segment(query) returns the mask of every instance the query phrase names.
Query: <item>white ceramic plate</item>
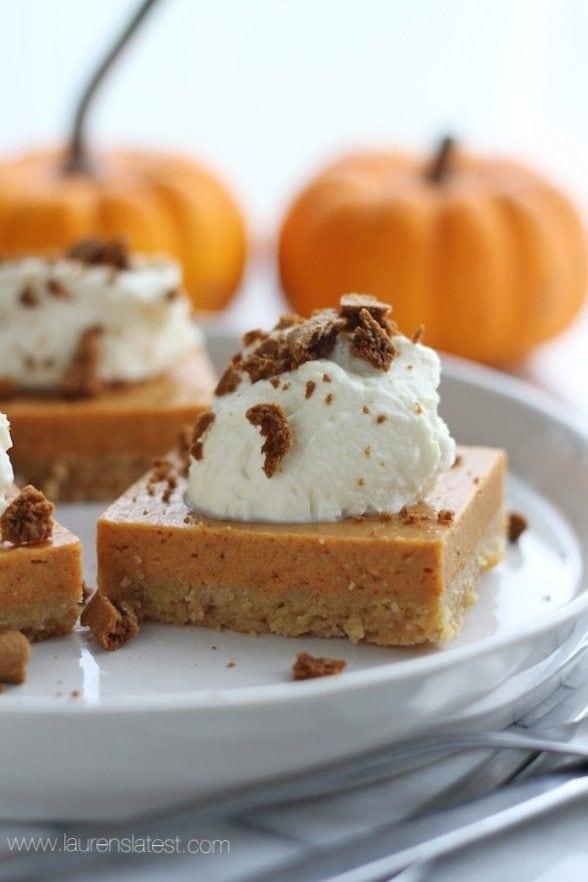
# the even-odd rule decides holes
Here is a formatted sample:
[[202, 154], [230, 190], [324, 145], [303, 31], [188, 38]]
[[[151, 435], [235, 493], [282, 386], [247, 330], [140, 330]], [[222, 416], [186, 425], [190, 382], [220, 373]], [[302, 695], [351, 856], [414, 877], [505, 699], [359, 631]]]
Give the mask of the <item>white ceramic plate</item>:
[[[462, 635], [449, 647], [399, 650], [308, 638], [250, 637], [191, 628], [145, 625], [139, 638], [112, 655], [97, 649], [84, 632], [35, 646], [27, 684], [3, 694], [0, 704], [0, 816], [70, 818], [122, 815], [270, 775], [291, 772], [434, 728], [485, 720], [509, 721], [555, 678], [581, 639], [588, 621], [588, 595], [582, 575], [588, 555], [588, 430], [527, 386], [486, 369], [447, 359], [443, 384], [443, 411], [459, 441], [507, 447], [512, 465], [509, 505], [527, 514], [532, 526], [502, 565], [482, 579], [479, 604], [471, 611]], [[288, 674], [296, 652], [304, 650], [348, 659], [347, 672], [337, 678], [291, 683]], [[59, 518], [80, 534], [92, 549], [96, 506], [62, 506]], [[217, 338], [212, 352], [222, 361], [235, 341]], [[89, 581], [93, 582], [93, 556], [88, 550]]]

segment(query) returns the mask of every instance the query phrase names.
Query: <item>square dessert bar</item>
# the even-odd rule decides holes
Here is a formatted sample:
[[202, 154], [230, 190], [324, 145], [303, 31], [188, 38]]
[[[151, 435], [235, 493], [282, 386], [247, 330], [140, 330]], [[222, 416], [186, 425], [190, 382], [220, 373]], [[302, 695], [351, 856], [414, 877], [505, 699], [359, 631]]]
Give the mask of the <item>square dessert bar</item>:
[[211, 366], [204, 351], [196, 350], [163, 376], [140, 384], [114, 386], [94, 397], [75, 400], [23, 393], [0, 401], [0, 407], [9, 417], [14, 446], [12, 458], [17, 479], [22, 483], [33, 483], [52, 500], [112, 500], [148, 469], [154, 457], [160, 455], [175, 444], [182, 429], [193, 422], [197, 414], [208, 406], [215, 382]]
[[[23, 632], [29, 639], [36, 640], [69, 633], [72, 629], [79, 615], [83, 589], [82, 574], [82, 548], [79, 539], [60, 524], [54, 524], [52, 539], [38, 544], [16, 546], [6, 541], [0, 541], [0, 630], [9, 629]], [[8, 494], [9, 501], [18, 491], [14, 490]]]
[[114, 600], [130, 599], [141, 617], [176, 624], [196, 624], [251, 633], [269, 632], [284, 635], [342, 636], [387, 645], [407, 645], [452, 639], [461, 628], [465, 612], [476, 600], [476, 583], [481, 571], [498, 563], [504, 552], [504, 481], [507, 461], [502, 451], [484, 448], [461, 448], [453, 468], [441, 476], [427, 500], [396, 515], [353, 519], [333, 523], [287, 524], [230, 522], [214, 520], [190, 511], [183, 500], [187, 482], [180, 472], [170, 481], [156, 484], [157, 476], [147, 475], [116, 501], [98, 521], [98, 589]]

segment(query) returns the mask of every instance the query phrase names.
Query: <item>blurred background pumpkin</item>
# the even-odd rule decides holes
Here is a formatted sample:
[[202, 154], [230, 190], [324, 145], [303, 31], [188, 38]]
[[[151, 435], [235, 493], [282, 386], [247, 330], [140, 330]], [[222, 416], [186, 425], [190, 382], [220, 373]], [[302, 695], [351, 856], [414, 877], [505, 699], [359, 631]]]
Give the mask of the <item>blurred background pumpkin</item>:
[[62, 150], [38, 150], [8, 157], [0, 161], [0, 253], [5, 257], [31, 253], [47, 254], [62, 251], [79, 239], [92, 236], [126, 238], [131, 248], [144, 253], [168, 253], [183, 265], [185, 285], [197, 309], [218, 310], [226, 305], [239, 284], [245, 263], [246, 239], [244, 219], [234, 198], [222, 181], [210, 170], [186, 154], [140, 149], [98, 151], [91, 146], [87, 133], [87, 118], [101, 84], [157, 0], [143, 0], [95, 68], [76, 106], [68, 142]]
[[447, 137], [432, 158], [397, 152], [368, 152], [351, 155], [330, 166], [305, 188], [287, 212], [279, 237], [279, 266], [284, 291], [295, 309], [304, 314], [318, 308], [335, 305], [343, 291], [369, 292], [391, 303], [399, 326], [409, 333], [423, 321], [429, 345], [466, 357], [493, 362], [513, 362], [567, 327], [578, 312], [586, 293], [586, 246], [583, 226], [575, 209], [557, 189], [527, 167], [509, 160], [463, 152]]

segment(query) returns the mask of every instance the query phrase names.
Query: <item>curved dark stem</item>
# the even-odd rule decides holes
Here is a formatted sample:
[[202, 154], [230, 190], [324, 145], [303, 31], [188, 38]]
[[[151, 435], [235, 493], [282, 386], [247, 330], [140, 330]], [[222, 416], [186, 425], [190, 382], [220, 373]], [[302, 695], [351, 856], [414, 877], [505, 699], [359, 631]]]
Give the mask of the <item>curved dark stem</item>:
[[425, 171], [425, 178], [433, 183], [441, 183], [448, 173], [451, 159], [456, 145], [455, 139], [450, 136], [446, 136], [440, 142], [436, 152], [431, 162]]
[[85, 88], [78, 102], [74, 115], [71, 133], [62, 169], [64, 173], [92, 173], [92, 167], [86, 144], [85, 132], [87, 116], [94, 97], [106, 76], [139, 27], [145, 17], [158, 0], [141, 0], [139, 6], [93, 74]]

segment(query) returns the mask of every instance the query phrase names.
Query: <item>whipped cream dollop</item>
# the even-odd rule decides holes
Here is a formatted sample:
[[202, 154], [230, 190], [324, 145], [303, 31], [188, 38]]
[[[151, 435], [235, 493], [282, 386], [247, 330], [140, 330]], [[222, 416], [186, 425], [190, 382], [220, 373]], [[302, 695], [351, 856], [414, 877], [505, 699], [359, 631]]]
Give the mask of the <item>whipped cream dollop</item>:
[[92, 337], [95, 356], [95, 380], [104, 383], [142, 381], [162, 373], [201, 341], [200, 333], [191, 320], [188, 300], [181, 287], [181, 271], [177, 264], [168, 259], [124, 255], [115, 262], [105, 245], [102, 251], [80, 248], [59, 259], [32, 257], [0, 262], [0, 390], [59, 390], [74, 360], [84, 356], [83, 347]]
[[191, 507], [216, 518], [277, 522], [317, 522], [378, 513], [394, 513], [423, 499], [435, 484], [439, 474], [451, 467], [455, 457], [455, 444], [437, 410], [439, 402], [440, 359], [432, 349], [399, 333], [386, 317], [388, 307], [362, 295], [346, 295], [339, 314], [329, 309], [304, 322], [283, 320], [268, 337], [256, 331], [244, 337], [245, 346], [221, 378], [211, 409], [196, 425], [186, 500]]
[[13, 482], [13, 471], [8, 452], [12, 445], [9, 429], [9, 423], [6, 416], [0, 412], [0, 514], [3, 513], [6, 507], [6, 492]]

